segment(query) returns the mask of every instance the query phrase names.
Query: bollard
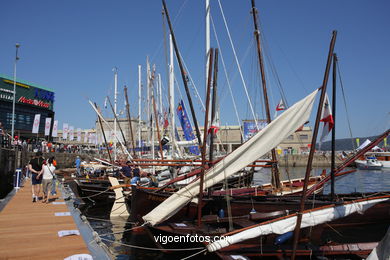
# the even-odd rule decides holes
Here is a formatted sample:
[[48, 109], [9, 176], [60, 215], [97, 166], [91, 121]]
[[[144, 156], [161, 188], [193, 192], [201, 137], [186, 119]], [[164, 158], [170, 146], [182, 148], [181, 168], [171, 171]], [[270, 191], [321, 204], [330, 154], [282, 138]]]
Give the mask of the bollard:
[[17, 168], [14, 175], [14, 188], [19, 189], [21, 186], [21, 182], [22, 172], [21, 168]]

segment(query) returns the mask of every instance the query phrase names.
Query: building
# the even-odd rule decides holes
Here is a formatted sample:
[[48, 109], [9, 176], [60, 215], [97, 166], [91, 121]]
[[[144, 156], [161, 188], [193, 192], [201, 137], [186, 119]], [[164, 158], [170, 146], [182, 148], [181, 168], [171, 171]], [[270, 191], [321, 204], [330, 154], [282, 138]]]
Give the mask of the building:
[[[32, 134], [33, 122], [36, 114], [40, 114], [39, 134], [40, 138], [44, 136], [45, 120], [48, 117], [52, 118], [52, 123], [54, 119], [54, 105], [55, 95], [53, 90], [17, 79], [15, 84], [16, 92], [15, 106], [14, 135], [19, 137], [22, 139], [29, 139], [37, 136], [37, 134]], [[12, 123], [13, 92], [14, 84], [14, 78], [3, 75], [0, 75], [0, 122], [2, 122], [4, 129], [11, 135]]]
[[[216, 151], [224, 151], [229, 153], [241, 145], [246, 140], [252, 135], [248, 135], [248, 129], [253, 129], [253, 127], [248, 125], [248, 120], [244, 121], [242, 126], [236, 125], [232, 125], [220, 126], [217, 137], [214, 140], [214, 147]], [[277, 149], [280, 153], [287, 154], [299, 154], [308, 152], [312, 137], [312, 131], [311, 127], [306, 126], [291, 135], [280, 144]], [[123, 118], [119, 118], [118, 122], [121, 127], [117, 126], [117, 136], [122, 141], [120, 129], [121, 129], [127, 141], [131, 140], [130, 127], [127, 119]], [[115, 138], [112, 131], [103, 123], [103, 126], [107, 142], [115, 142]], [[151, 133], [150, 128], [143, 125], [141, 131], [141, 140], [146, 141]], [[132, 119], [132, 123], [133, 137], [138, 141], [138, 120]], [[96, 130], [98, 143], [102, 143], [103, 139], [101, 133], [99, 122], [96, 122]], [[182, 141], [184, 139], [184, 135], [182, 129], [178, 127], [178, 134]], [[108, 119], [104, 119], [107, 121], [112, 129], [114, 128], [113, 119]], [[163, 138], [163, 132], [160, 128], [160, 138]], [[201, 134], [203, 134], [203, 127], [200, 127]], [[155, 134], [155, 139], [157, 143], [157, 134]], [[263, 124], [264, 127], [267, 124]], [[252, 132], [257, 132], [253, 130]]]

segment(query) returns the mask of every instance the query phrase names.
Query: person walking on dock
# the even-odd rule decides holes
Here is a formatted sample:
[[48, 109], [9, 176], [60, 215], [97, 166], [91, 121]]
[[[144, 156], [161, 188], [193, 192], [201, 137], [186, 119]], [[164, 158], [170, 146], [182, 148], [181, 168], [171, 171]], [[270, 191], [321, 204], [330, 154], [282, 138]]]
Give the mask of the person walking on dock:
[[51, 157], [43, 166], [41, 171], [38, 176], [41, 176], [42, 174], [42, 183], [44, 196], [42, 202], [43, 203], [49, 203], [50, 196], [50, 192], [52, 185], [53, 178], [54, 176], [54, 172], [56, 168], [53, 164], [53, 157]]
[[40, 191], [40, 186], [42, 182], [42, 180], [41, 176], [38, 176], [42, 169], [42, 167], [44, 160], [40, 151], [38, 151], [34, 157], [35, 158], [31, 159], [28, 166], [31, 173], [32, 187], [32, 202], [37, 202]]

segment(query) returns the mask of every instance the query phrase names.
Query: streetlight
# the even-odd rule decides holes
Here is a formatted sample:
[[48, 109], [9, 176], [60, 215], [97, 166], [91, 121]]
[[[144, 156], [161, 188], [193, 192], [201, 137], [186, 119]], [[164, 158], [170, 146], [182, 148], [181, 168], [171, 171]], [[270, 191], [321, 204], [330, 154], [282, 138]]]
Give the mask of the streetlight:
[[15, 114], [16, 89], [16, 66], [18, 59], [19, 61], [18, 53], [18, 49], [20, 46], [20, 44], [16, 43], [16, 51], [14, 65], [14, 76], [13, 93], [13, 100], [12, 113], [11, 130], [12, 141], [14, 140], [14, 136]]

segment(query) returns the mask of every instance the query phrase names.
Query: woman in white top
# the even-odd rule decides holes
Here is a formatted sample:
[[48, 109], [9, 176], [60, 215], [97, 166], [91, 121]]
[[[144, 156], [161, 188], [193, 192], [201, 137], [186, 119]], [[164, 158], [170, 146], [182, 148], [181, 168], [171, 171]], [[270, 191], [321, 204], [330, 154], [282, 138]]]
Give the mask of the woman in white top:
[[53, 160], [51, 157], [46, 164], [44, 164], [41, 171], [38, 176], [43, 175], [42, 184], [44, 195], [44, 197], [42, 201], [44, 203], [49, 203], [49, 199], [50, 189], [51, 188], [54, 174], [54, 172], [56, 168], [53, 164]]

